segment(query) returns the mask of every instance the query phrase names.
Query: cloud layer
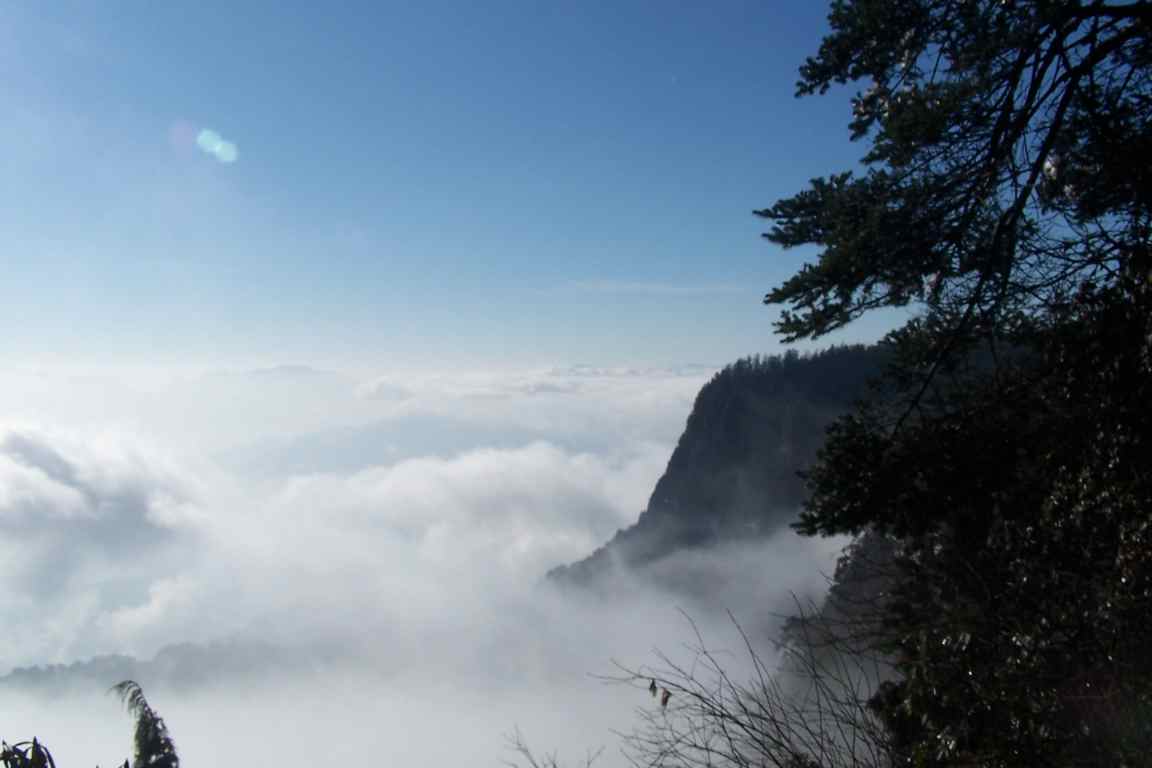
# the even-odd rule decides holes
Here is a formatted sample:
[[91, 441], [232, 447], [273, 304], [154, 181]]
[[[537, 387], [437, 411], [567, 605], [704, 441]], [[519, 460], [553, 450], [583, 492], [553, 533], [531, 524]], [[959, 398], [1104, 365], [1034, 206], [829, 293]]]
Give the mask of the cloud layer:
[[[264, 686], [160, 700], [190, 760], [217, 761], [226, 745], [241, 749], [242, 735], [222, 713], [253, 697], [270, 716], [249, 728], [334, 730], [343, 716], [347, 743], [332, 749], [365, 750], [394, 759], [500, 762], [500, 735], [517, 723], [542, 747], [576, 749], [610, 741], [609, 729], [625, 727], [635, 700], [589, 680], [588, 673], [609, 671], [612, 657], [642, 665], [657, 645], [673, 651], [687, 635], [680, 607], [723, 636], [729, 609], [761, 631], [772, 610], [787, 610], [790, 591], [815, 595], [835, 552], [833, 544], [787, 538], [712, 554], [679, 554], [656, 566], [710, 596], [703, 603], [624, 576], [612, 601], [573, 599], [540, 586], [547, 568], [580, 558], [637, 517], [665, 464], [707, 370], [600, 369], [585, 367], [533, 371], [359, 374], [281, 367], [226, 373], [156, 372], [137, 378], [92, 373], [49, 382], [0, 435], [0, 616], [10, 629], [0, 667], [73, 660], [107, 652], [151, 656], [166, 644], [240, 638], [311, 652], [334, 649], [348, 663], [324, 678], [265, 680]], [[40, 712], [52, 727], [85, 729], [69, 711]], [[446, 717], [458, 731], [451, 743], [437, 739]], [[272, 457], [254, 471], [250, 457], [263, 450]], [[71, 409], [51, 407], [72, 388]], [[289, 759], [295, 747], [279, 745], [276, 759]], [[20, 379], [9, 374], [0, 387], [19, 388]], [[115, 759], [117, 755], [85, 755], [76, 759]]]

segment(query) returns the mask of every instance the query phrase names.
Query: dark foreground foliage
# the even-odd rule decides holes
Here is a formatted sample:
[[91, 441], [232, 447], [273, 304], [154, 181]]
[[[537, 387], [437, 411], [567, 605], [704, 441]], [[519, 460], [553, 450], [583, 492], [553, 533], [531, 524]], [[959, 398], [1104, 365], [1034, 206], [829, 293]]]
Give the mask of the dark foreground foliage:
[[50, 752], [34, 738], [32, 741], [21, 742], [11, 745], [4, 743], [0, 744], [0, 764], [5, 768], [56, 768], [56, 764]]
[[133, 768], [179, 768], [179, 759], [164, 720], [152, 709], [138, 684], [133, 681], [124, 681], [112, 687], [129, 711], [136, 719], [134, 735], [134, 749]]
[[898, 761], [918, 765], [1146, 765], [1152, 750], [1152, 428], [1152, 53], [1152, 3], [1066, 0], [836, 0], [830, 16], [832, 31], [801, 71], [800, 94], [825, 92], [833, 83], [866, 83], [854, 102], [853, 135], [870, 142], [865, 171], [815, 180], [809, 189], [758, 213], [775, 224], [767, 237], [782, 246], [816, 245], [821, 256], [765, 298], [789, 306], [778, 327], [790, 339], [820, 336], [875, 308], [919, 304], [921, 313], [889, 338], [898, 348], [894, 394], [836, 422], [808, 479], [811, 496], [797, 528], [803, 535], [864, 534], [886, 541], [892, 552], [868, 647], [894, 660], [899, 672], [870, 702], [894, 735]]
[[[129, 680], [115, 685], [111, 691], [116, 693], [129, 711], [135, 718], [134, 745], [134, 755], [131, 762], [126, 760], [120, 768], [179, 768], [179, 759], [164, 721], [149, 704], [138, 684]], [[5, 768], [56, 768], [55, 760], [46, 746], [34, 740], [14, 744], [0, 743], [0, 767]]]

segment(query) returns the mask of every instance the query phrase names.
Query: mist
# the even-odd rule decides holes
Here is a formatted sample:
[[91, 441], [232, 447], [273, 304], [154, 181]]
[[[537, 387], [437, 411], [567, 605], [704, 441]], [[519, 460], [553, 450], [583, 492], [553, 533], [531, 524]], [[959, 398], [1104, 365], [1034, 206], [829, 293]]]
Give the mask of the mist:
[[[637, 706], [655, 706], [635, 689], [605, 683], [615, 661], [635, 669], [654, 662], [657, 648], [676, 658], [697, 628], [713, 647], [739, 649], [733, 616], [764, 644], [795, 599], [819, 599], [842, 542], [780, 534], [767, 541], [670, 556], [641, 574], [616, 573], [607, 599], [559, 591], [542, 581], [548, 568], [583, 557], [637, 517], [662, 472], [708, 368], [604, 369], [553, 367], [528, 371], [356, 372], [278, 366], [251, 370], [26, 372], [0, 379], [0, 388], [19, 409], [0, 414], [1, 615], [11, 629], [0, 659], [0, 670], [126, 653], [144, 661], [174, 644], [199, 643], [207, 660], [250, 648], [276, 648], [249, 671], [205, 663], [170, 680], [158, 674], [146, 692], [167, 721], [186, 765], [299, 760], [302, 752], [382, 762], [500, 764], [509, 757], [504, 736], [517, 727], [535, 748], [578, 760], [588, 748], [607, 747], [599, 765], [619, 765], [614, 731], [629, 730]], [[39, 737], [62, 763], [116, 764], [129, 754], [131, 721], [105, 689], [110, 681], [49, 699], [9, 688], [0, 693], [6, 740]]]

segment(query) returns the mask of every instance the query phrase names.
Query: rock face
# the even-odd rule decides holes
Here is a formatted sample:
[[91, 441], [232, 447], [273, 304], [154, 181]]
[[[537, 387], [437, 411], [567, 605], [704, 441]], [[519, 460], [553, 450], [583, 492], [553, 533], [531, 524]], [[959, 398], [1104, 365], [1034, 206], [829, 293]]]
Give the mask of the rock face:
[[619, 531], [611, 540], [582, 561], [551, 570], [548, 579], [563, 586], [592, 587], [620, 567], [641, 570], [673, 552], [770, 535], [793, 521], [804, 498], [803, 480], [797, 475], [814, 460], [828, 424], [866, 394], [868, 382], [880, 374], [888, 352], [881, 346], [839, 346], [809, 356], [790, 352], [782, 356], [745, 358], [725, 368], [701, 389], [677, 446], [644, 511], [633, 526]]

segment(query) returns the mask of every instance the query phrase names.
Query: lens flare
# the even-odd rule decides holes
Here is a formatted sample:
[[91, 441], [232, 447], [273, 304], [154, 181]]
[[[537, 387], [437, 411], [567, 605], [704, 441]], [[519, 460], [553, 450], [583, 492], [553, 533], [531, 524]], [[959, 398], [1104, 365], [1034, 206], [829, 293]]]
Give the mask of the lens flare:
[[237, 161], [239, 154], [237, 146], [233, 143], [224, 139], [220, 134], [213, 130], [205, 129], [197, 133], [196, 142], [197, 146], [204, 152], [212, 156], [221, 163], [230, 164]]
[[233, 163], [238, 159], [238, 150], [235, 144], [224, 140], [218, 147], [215, 155], [220, 162], [228, 164]]

